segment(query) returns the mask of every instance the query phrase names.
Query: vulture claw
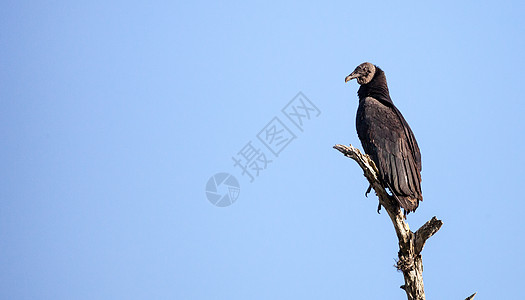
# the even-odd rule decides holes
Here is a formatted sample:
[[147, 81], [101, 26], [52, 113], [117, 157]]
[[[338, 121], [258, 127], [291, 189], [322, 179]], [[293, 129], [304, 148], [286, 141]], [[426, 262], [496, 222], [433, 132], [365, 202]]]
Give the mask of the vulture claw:
[[371, 191], [372, 187], [371, 183], [365, 193], [365, 197], [368, 197], [368, 195]]

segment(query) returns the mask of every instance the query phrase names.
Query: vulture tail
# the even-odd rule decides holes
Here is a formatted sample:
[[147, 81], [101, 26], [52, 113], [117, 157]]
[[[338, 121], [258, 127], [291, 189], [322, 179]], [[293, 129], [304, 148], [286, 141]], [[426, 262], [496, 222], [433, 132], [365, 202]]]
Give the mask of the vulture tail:
[[396, 196], [396, 198], [398, 201], [401, 207], [408, 212], [414, 212], [418, 207], [418, 199], [408, 196]]

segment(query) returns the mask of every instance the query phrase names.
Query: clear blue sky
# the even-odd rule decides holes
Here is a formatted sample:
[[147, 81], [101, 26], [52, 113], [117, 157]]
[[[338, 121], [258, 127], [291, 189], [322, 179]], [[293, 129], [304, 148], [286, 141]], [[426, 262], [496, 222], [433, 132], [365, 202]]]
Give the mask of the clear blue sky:
[[[525, 275], [524, 166], [525, 137], [524, 130], [525, 8], [522, 1], [440, 1], [428, 4], [417, 1], [404, 3], [349, 1], [322, 3], [254, 1], [191, 2], [154, 1], [2, 1], [0, 12], [0, 169], [0, 299], [405, 299], [402, 274], [394, 269], [398, 243], [386, 213], [376, 214], [376, 196], [363, 197], [368, 184], [356, 164], [331, 148], [336, 142], [361, 146], [355, 131], [358, 83], [343, 80], [358, 64], [369, 60], [385, 70], [393, 99], [415, 132], [422, 152], [424, 203], [407, 219], [414, 230], [434, 215], [445, 221], [441, 230], [428, 243], [423, 251], [425, 287], [428, 299], [463, 299], [477, 290], [479, 299], [509, 299], [521, 296]], [[226, 171], [238, 180], [241, 192], [234, 204], [220, 208], [209, 202], [204, 189], [211, 175]], [[276, 157], [256, 136], [276, 117], [296, 136]], [[300, 91], [320, 110], [300, 130], [280, 111]], [[271, 161], [252, 181], [232, 161], [249, 141]]]

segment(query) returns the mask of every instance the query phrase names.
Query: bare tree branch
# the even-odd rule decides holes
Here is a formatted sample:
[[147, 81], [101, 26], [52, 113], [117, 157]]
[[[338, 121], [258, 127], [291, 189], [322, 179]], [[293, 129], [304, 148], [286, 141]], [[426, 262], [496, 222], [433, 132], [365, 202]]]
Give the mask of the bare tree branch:
[[352, 146], [347, 146], [338, 144], [333, 147], [348, 157], [356, 161], [363, 170], [365, 176], [378, 196], [380, 204], [385, 208], [393, 224], [399, 243], [398, 261], [396, 267], [403, 272], [405, 283], [401, 288], [404, 289], [409, 300], [425, 300], [423, 278], [423, 267], [421, 253], [427, 239], [437, 232], [441, 227], [443, 222], [435, 217], [425, 223], [415, 234], [411, 231], [399, 206], [391, 196], [387, 192], [380, 182], [377, 168], [369, 156], [361, 153], [358, 149]]
[[439, 221], [435, 216], [430, 220], [428, 221], [417, 230], [415, 234], [415, 251], [418, 255], [422, 250], [427, 239], [429, 238], [437, 232], [441, 227], [443, 223], [440, 219]]

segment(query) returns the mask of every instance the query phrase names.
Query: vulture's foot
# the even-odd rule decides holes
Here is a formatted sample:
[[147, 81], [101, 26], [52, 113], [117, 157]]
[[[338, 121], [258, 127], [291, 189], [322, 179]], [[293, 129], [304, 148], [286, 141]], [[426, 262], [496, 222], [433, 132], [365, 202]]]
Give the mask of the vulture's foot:
[[380, 202], [379, 201], [377, 209], [377, 213], [380, 214], [381, 207], [382, 207]]

